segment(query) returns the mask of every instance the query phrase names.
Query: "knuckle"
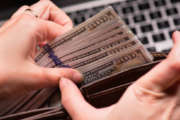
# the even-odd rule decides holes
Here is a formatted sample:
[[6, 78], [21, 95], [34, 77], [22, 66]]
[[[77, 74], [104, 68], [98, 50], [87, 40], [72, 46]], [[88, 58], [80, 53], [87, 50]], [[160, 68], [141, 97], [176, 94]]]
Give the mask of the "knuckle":
[[20, 18], [19, 19], [19, 23], [29, 28], [37, 29], [39, 25], [37, 20], [34, 19], [33, 16], [32, 16], [28, 14], [22, 14]]
[[67, 77], [71, 79], [72, 75], [73, 77], [74, 71], [74, 70], [70, 68], [60, 68], [61, 70], [60, 71], [61, 77]]
[[180, 61], [174, 60], [173, 63], [172, 61], [170, 65], [169, 63], [169, 67], [174, 70], [179, 71], [180, 71]]
[[26, 9], [30, 7], [27, 5], [22, 5], [24, 6], [20, 7], [20, 9]]
[[55, 4], [49, 0], [42, 0], [39, 2], [46, 4], [44, 5], [48, 5]]
[[167, 60], [167, 64], [169, 68], [178, 72], [180, 71], [180, 58], [176, 57], [172, 57], [174, 58], [168, 58]]
[[71, 26], [73, 28], [74, 25], [71, 19], [68, 17], [69, 18], [68, 21], [69, 26]]

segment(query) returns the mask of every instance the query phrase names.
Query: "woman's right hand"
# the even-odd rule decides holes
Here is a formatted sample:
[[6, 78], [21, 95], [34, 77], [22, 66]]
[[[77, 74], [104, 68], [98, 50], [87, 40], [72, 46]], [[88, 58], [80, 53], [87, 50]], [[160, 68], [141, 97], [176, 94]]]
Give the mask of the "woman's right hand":
[[62, 103], [70, 115], [74, 120], [180, 120], [180, 32], [175, 32], [173, 35], [174, 45], [171, 52], [166, 59], [156, 66], [146, 74], [139, 79], [133, 84], [129, 87], [119, 101], [115, 104], [106, 108], [97, 109], [92, 106], [86, 102], [79, 90], [73, 82], [66, 78], [62, 78], [59, 84], [62, 96]]
[[[42, 0], [37, 3], [31, 6], [24, 6], [19, 9], [0, 29], [0, 101], [4, 99], [5, 100], [11, 97], [27, 94], [29, 92], [43, 88], [58, 86], [59, 81], [61, 77], [65, 77], [77, 82], [82, 81], [82, 75], [77, 70], [65, 68], [48, 68], [42, 67], [36, 64], [34, 58], [37, 52], [37, 45], [43, 45], [48, 42], [54, 40], [56, 37], [61, 35], [68, 31], [72, 28], [72, 22], [70, 18], [60, 9], [56, 6], [49, 0]], [[34, 16], [35, 13], [38, 17]]]

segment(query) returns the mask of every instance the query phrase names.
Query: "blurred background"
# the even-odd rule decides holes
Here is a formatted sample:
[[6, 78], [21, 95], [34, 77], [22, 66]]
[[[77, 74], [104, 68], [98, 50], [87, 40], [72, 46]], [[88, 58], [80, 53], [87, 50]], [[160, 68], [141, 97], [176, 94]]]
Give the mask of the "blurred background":
[[[104, 8], [108, 6], [112, 6], [117, 13], [126, 23], [129, 27], [149, 51], [159, 51], [168, 52], [172, 47], [173, 43], [171, 37], [174, 30], [180, 30], [180, 0], [52, 0], [56, 5], [64, 10], [72, 19], [75, 25], [79, 24], [91, 17]], [[39, 0], [6, 0], [1, 2], [0, 7], [0, 22], [1, 24], [9, 18], [20, 6], [25, 5], [31, 5]]]
[[[30, 5], [37, 2], [38, 1], [40, 0], [3, 0], [0, 5], [0, 19], [3, 20], [1, 19], [6, 19], [10, 17], [12, 13], [16, 11], [20, 6], [25, 5]], [[89, 0], [51, 0], [58, 5], [58, 6], [63, 7], [74, 4], [76, 4], [87, 1]]]

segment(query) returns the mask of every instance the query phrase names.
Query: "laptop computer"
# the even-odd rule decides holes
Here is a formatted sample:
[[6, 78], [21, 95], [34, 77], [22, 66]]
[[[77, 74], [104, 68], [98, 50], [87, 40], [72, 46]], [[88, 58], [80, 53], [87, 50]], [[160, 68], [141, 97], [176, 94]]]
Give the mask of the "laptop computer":
[[173, 42], [171, 38], [172, 36], [173, 31], [178, 30], [180, 30], [180, 0], [90, 0], [83, 3], [81, 3], [64, 7], [63, 10], [67, 12], [74, 22], [75, 25], [79, 24], [95, 14], [107, 6], [112, 6], [120, 16], [124, 19], [127, 24], [131, 29], [138, 37], [139, 39], [145, 46], [149, 51], [162, 51], [167, 52], [172, 48]]
[[[180, 0], [51, 0], [60, 7], [70, 16], [74, 23], [74, 25], [77, 25], [81, 23], [94, 15], [100, 11], [104, 8], [108, 6], [112, 6], [119, 15], [126, 23], [131, 29], [138, 37], [139, 39], [149, 51], [161, 51], [168, 52], [172, 47], [173, 43], [171, 38], [172, 36], [173, 31], [178, 30], [180, 30]], [[7, 10], [10, 10], [5, 12], [4, 11], [6, 17], [7, 16], [13, 13], [20, 5], [27, 4], [31, 4], [39, 0], [34, 0], [30, 2], [26, 1], [27, 0], [23, 0], [20, 2], [16, 2], [15, 6], [13, 6]], [[0, 11], [1, 14], [3, 12], [1, 11]]]

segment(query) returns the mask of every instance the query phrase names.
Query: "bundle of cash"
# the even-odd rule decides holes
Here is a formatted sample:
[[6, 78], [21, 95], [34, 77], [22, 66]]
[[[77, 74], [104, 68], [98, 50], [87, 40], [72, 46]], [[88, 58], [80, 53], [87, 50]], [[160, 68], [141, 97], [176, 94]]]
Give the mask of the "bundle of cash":
[[[103, 79], [110, 77], [135, 66], [149, 62], [153, 59], [151, 55], [143, 46], [134, 34], [130, 30], [123, 21], [115, 12], [110, 6], [93, 17], [89, 19], [83, 23], [79, 25], [67, 33], [57, 38], [53, 41], [44, 46], [42, 49], [40, 49], [35, 59], [36, 63], [44, 67], [64, 67], [73, 68], [79, 70], [84, 76], [84, 80], [82, 85], [91, 82]], [[60, 93], [58, 89], [52, 88], [47, 88], [37, 91], [36, 91], [29, 95], [19, 99], [17, 102], [12, 102], [11, 106], [4, 108], [0, 115], [2, 115], [8, 112], [9, 114], [17, 112], [21, 112], [42, 107], [42, 105], [48, 107], [57, 106], [61, 106], [60, 99]]]
[[[41, 49], [39, 51], [35, 59], [36, 63], [44, 67], [62, 67], [73, 68], [79, 70], [84, 76], [84, 80], [82, 83], [82, 85], [86, 84], [90, 82], [106, 78], [106, 77], [110, 77], [123, 71], [131, 68], [135, 66], [149, 62], [153, 60], [151, 54], [145, 49], [141, 43], [137, 38], [131, 31], [125, 23], [115, 12], [112, 7], [108, 7], [99, 13], [71, 30], [67, 33], [57, 38], [53, 41], [45, 46]], [[57, 106], [61, 105], [59, 100], [60, 96], [59, 91], [55, 92], [54, 88], [53, 90], [47, 90], [52, 93], [51, 96], [46, 104], [48, 106]], [[48, 96], [43, 98], [45, 101], [48, 97]], [[42, 97], [39, 97], [39, 100], [42, 101]]]
[[52, 42], [45, 46], [39, 52], [36, 57], [35, 61], [40, 65], [46, 67], [68, 67], [76, 69], [82, 72], [84, 76], [84, 84], [97, 80], [101, 79], [137, 65], [146, 63], [152, 61], [152, 57], [143, 46], [134, 34], [130, 30], [126, 25], [123, 20], [119, 17], [111, 7], [108, 7], [96, 15], [73, 29], [69, 32], [57, 38]]

